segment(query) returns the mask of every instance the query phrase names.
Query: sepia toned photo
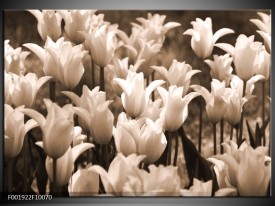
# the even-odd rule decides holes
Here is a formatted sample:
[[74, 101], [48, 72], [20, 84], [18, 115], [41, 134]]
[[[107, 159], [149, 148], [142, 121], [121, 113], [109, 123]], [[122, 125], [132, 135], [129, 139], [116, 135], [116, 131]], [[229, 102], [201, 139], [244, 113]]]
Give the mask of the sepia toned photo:
[[270, 126], [271, 106], [270, 82], [271, 60], [271, 10], [88, 10], [4, 10], [4, 70], [4, 166], [3, 170], [4, 192], [9, 194], [42, 195], [33, 197], [42, 198], [81, 196], [90, 197], [158, 196], [195, 197], [270, 197], [271, 165]]

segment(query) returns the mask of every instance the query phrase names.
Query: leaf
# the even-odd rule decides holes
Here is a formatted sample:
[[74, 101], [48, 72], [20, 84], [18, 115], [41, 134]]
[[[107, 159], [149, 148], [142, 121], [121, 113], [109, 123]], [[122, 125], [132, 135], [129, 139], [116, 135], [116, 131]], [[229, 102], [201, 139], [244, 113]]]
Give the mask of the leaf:
[[261, 146], [261, 142], [260, 129], [258, 122], [256, 124], [255, 139], [256, 143], [256, 147]]
[[198, 180], [202, 180], [205, 182], [211, 180], [213, 180], [213, 175], [211, 169], [207, 160], [205, 159], [200, 155], [192, 141], [188, 139], [182, 126], [178, 131], [180, 136], [181, 136], [183, 148], [188, 175], [190, 182], [189, 187], [193, 185], [193, 178], [200, 179]]
[[248, 122], [248, 120], [246, 120], [246, 123], [249, 136], [250, 144], [253, 149], [257, 148], [256, 147], [255, 138], [254, 136], [255, 136]]

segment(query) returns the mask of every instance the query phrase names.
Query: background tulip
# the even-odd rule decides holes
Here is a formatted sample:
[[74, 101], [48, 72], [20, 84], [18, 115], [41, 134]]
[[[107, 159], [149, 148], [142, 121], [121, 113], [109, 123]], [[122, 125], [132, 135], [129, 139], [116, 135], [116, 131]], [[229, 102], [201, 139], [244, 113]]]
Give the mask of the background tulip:
[[39, 34], [44, 41], [46, 41], [48, 35], [51, 39], [56, 40], [60, 37], [62, 31], [61, 30], [61, 25], [62, 17], [56, 11], [52, 10], [41, 10], [43, 11], [35, 10], [28, 10], [30, 13], [34, 15], [38, 22], [37, 26]]
[[214, 36], [213, 34], [212, 27], [212, 22], [211, 18], [207, 17], [204, 22], [201, 18], [196, 18], [196, 21], [192, 21], [191, 24], [193, 25], [193, 29], [189, 29], [182, 34], [186, 35], [190, 35], [192, 36], [191, 41], [191, 46], [193, 50], [197, 56], [203, 59], [207, 57], [212, 53], [213, 47], [217, 40], [221, 37], [227, 34], [234, 33], [234, 31], [230, 29], [226, 28], [223, 28], [215, 32]]

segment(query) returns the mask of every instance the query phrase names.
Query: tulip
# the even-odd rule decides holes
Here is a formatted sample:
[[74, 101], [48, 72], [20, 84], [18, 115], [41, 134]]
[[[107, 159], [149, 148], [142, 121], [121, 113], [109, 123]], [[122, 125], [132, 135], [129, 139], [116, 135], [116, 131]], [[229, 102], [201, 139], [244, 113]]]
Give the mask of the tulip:
[[62, 85], [63, 85], [67, 88], [71, 89], [77, 86], [84, 72], [84, 68], [82, 62], [82, 58], [86, 55], [88, 51], [83, 50], [82, 45], [72, 46], [72, 42], [64, 41], [63, 37], [54, 42], [48, 37], [45, 46], [45, 50], [39, 46], [35, 44], [29, 43], [23, 45], [28, 48], [36, 54], [42, 62], [44, 74], [48, 76], [52, 76], [54, 81], [60, 81]]
[[221, 37], [227, 34], [234, 33], [234, 31], [230, 29], [226, 28], [223, 28], [215, 32], [214, 36], [213, 34], [212, 27], [212, 22], [211, 18], [207, 17], [204, 22], [201, 18], [196, 18], [196, 21], [192, 21], [191, 24], [193, 25], [193, 29], [189, 29], [182, 34], [184, 35], [188, 35], [192, 36], [191, 41], [191, 46], [193, 50], [197, 56], [203, 59], [207, 57], [212, 53], [213, 47], [217, 40]]
[[4, 118], [5, 116], [4, 123], [4, 154], [6, 158], [10, 159], [14, 158], [19, 155], [22, 149], [25, 136], [27, 132], [37, 126], [38, 126], [36, 122], [32, 119], [28, 120], [24, 125], [24, 115], [21, 111], [22, 108], [20, 107], [13, 109], [10, 105], [6, 104], [5, 105], [5, 109], [4, 111], [5, 113]]
[[116, 49], [115, 40], [115, 31], [109, 31], [107, 25], [104, 25], [97, 27], [92, 30], [91, 33], [83, 32], [82, 33], [85, 38], [86, 43], [91, 53], [93, 61], [96, 62], [94, 63], [103, 69], [108, 64], [109, 64], [114, 55], [115, 49]]
[[161, 87], [158, 87], [157, 89], [163, 101], [164, 106], [162, 111], [160, 115], [160, 120], [161, 118], [164, 123], [164, 127], [166, 131], [172, 132], [177, 131], [182, 125], [188, 116], [188, 105], [191, 100], [196, 97], [200, 94], [195, 92], [190, 93], [183, 97], [182, 98], [184, 88], [182, 87], [178, 87], [174, 85], [175, 86], [170, 86], [168, 91]]
[[263, 147], [258, 147], [255, 149], [244, 143], [238, 149], [236, 144], [229, 142], [231, 143], [230, 147], [228, 144], [223, 144], [226, 149], [226, 154], [217, 156], [216, 158], [224, 161], [227, 166], [227, 170], [228, 178], [231, 184], [237, 188], [240, 195], [243, 196], [266, 196], [267, 194], [270, 177], [271, 173], [270, 158], [265, 156], [267, 149]]
[[140, 116], [145, 109], [149, 101], [149, 97], [153, 90], [154, 90], [159, 86], [165, 82], [162, 80], [156, 80], [150, 83], [150, 84], [145, 90], [144, 87], [144, 77], [143, 73], [137, 73], [130, 71], [129, 70], [126, 80], [118, 78], [115, 78], [114, 81], [115, 82], [122, 88], [123, 92], [121, 96], [122, 104], [127, 114], [134, 118]]
[[149, 165], [149, 172], [139, 169], [135, 175], [128, 175], [128, 181], [124, 184], [123, 189], [123, 196], [130, 196], [134, 195], [139, 196], [180, 196], [180, 178], [178, 174], [178, 168], [173, 166], [166, 166], [160, 165], [157, 167], [154, 165]]
[[230, 89], [229, 88], [225, 88], [225, 82], [220, 82], [219, 80], [213, 79], [211, 83], [211, 93], [206, 89], [203, 87], [199, 85], [195, 85], [189, 86], [197, 92], [201, 94], [204, 99], [206, 103], [206, 112], [210, 121], [214, 124], [215, 124], [222, 119], [227, 109], [227, 96], [230, 91]]
[[129, 67], [129, 58], [127, 57], [123, 59], [122, 60], [115, 58], [113, 60], [113, 65], [108, 65], [108, 67], [113, 74], [113, 76], [111, 82], [112, 89], [113, 89], [117, 96], [121, 96], [121, 95], [123, 91], [119, 85], [114, 81], [112, 80], [115, 78], [127, 79], [128, 72], [129, 70], [133, 71], [133, 72], [138, 70], [138, 69], [145, 60], [144, 59], [142, 60], [137, 61], [134, 65], [130, 65]]
[[160, 52], [161, 47], [162, 45], [158, 43], [154, 43], [154, 41], [151, 41], [147, 42], [143, 39], [139, 39], [138, 44], [139, 44], [139, 48], [138, 50], [132, 46], [130, 45], [125, 45], [126, 48], [131, 52], [130, 57], [134, 58], [134, 61], [137, 62], [141, 60], [145, 60], [138, 68], [136, 71], [137, 72], [143, 72], [144, 76], [144, 77], [148, 77], [153, 71], [153, 69], [151, 67], [158, 52]]
[[42, 10], [42, 12], [38, 10], [28, 10], [30, 13], [34, 15], [38, 22], [37, 29], [38, 27], [38, 31], [41, 37], [44, 41], [49, 37], [54, 40], [56, 40], [60, 37], [62, 33], [61, 28], [61, 24], [62, 18], [59, 13], [58, 13], [53, 10]]
[[259, 12], [257, 13], [261, 18], [263, 20], [255, 19], [251, 19], [250, 21], [255, 24], [258, 28], [260, 30], [270, 35], [271, 35], [271, 15], [266, 14], [266, 13]]
[[249, 37], [248, 37], [243, 34], [239, 35], [236, 41], [235, 47], [229, 44], [225, 43], [219, 43], [214, 45], [224, 50], [230, 54], [233, 58], [234, 63], [236, 72], [239, 77], [243, 80], [246, 81], [252, 77], [255, 73], [255, 72], [257, 65], [257, 56], [259, 53], [262, 43], [258, 42], [254, 42], [254, 37], [253, 35]]
[[24, 64], [26, 57], [31, 53], [24, 51], [23, 52], [21, 47], [19, 47], [15, 49], [9, 44], [9, 40], [5, 40], [4, 45], [5, 43], [4, 47], [5, 69], [6, 72], [10, 72], [14, 73], [18, 75], [21, 73], [25, 73], [26, 69]]
[[47, 81], [51, 79], [51, 77], [49, 76], [45, 76], [38, 79], [35, 73], [29, 73], [25, 75], [25, 76], [21, 74], [18, 76], [14, 74], [13, 77], [13, 85], [12, 89], [11, 96], [13, 103], [16, 107], [23, 105], [28, 108], [32, 106], [36, 97], [38, 91]]
[[127, 157], [124, 156], [120, 153], [118, 153], [111, 163], [107, 173], [101, 166], [95, 165], [90, 169], [96, 172], [100, 175], [106, 194], [112, 194], [116, 195], [121, 196], [123, 191], [123, 187], [128, 180], [129, 175], [130, 176], [135, 176], [138, 166], [144, 157], [143, 155], [138, 156], [135, 154], [130, 155]]
[[111, 100], [106, 101], [106, 92], [99, 91], [99, 87], [95, 87], [91, 92], [87, 86], [83, 85], [83, 93], [81, 97], [79, 97], [73, 93], [67, 91], [62, 93], [68, 96], [73, 102], [77, 106], [75, 109], [75, 113], [80, 117], [79, 121], [81, 126], [82, 125], [84, 129], [89, 131], [93, 139], [99, 144], [104, 145], [108, 143], [111, 139], [114, 119], [114, 115], [113, 114], [108, 107], [112, 102]]
[[182, 87], [181, 86], [185, 88], [184, 91], [183, 96], [186, 94], [190, 84], [191, 77], [195, 74], [201, 72], [198, 70], [192, 70], [192, 67], [184, 62], [178, 62], [178, 61], [174, 59], [170, 67], [169, 68], [169, 72], [165, 67], [161, 66], [152, 66], [152, 68], [159, 72], [169, 84], [170, 86], [175, 85], [178, 87]]
[[88, 32], [90, 25], [90, 17], [97, 11], [95, 10], [58, 10], [60, 11], [56, 11], [61, 15], [65, 22], [65, 26], [64, 29], [70, 40], [75, 43], [78, 44], [82, 43], [85, 40], [83, 36], [79, 31], [83, 31]]
[[271, 55], [265, 50], [264, 45], [257, 56], [258, 58], [256, 69], [255, 72], [255, 74], [258, 74], [264, 76], [264, 79], [268, 81], [269, 75], [270, 77]]
[[[144, 160], [145, 163], [153, 163], [158, 160], [166, 148], [167, 142], [166, 138], [163, 132], [163, 123], [162, 123], [159, 118], [156, 122], [154, 122], [150, 119], [146, 118], [146, 123], [142, 128], [142, 133], [139, 144], [139, 149], [138, 147], [139, 154], [145, 155], [146, 157]], [[152, 150], [152, 145], [154, 145], [154, 147]]]
[[150, 119], [154, 121], [155, 121], [160, 118], [160, 114], [162, 110], [161, 106], [162, 104], [162, 100], [160, 99], [155, 100], [154, 102], [150, 99], [145, 109], [141, 115], [139, 116], [142, 117], [148, 118]]
[[69, 195], [72, 196], [91, 196], [99, 193], [99, 175], [90, 169], [92, 167], [85, 169], [80, 169], [75, 173], [74, 173], [70, 179], [70, 181], [68, 187]]
[[24, 113], [34, 119], [39, 125], [42, 131], [43, 135], [43, 147], [46, 154], [53, 159], [57, 159], [64, 155], [65, 151], [66, 152], [73, 141], [74, 133], [73, 110], [72, 105], [66, 105], [62, 108], [57, 105], [56, 103], [52, 103], [49, 99], [44, 99], [44, 102], [47, 108], [48, 114], [46, 119], [38, 112], [32, 109], [23, 109], [23, 113]]
[[212, 180], [210, 180], [206, 182], [199, 181], [198, 179], [194, 178], [193, 179], [193, 185], [191, 186], [189, 190], [183, 189], [181, 191], [181, 196], [211, 196], [212, 190]]
[[210, 74], [213, 79], [216, 79], [220, 81], [225, 81], [226, 85], [228, 85], [230, 81], [232, 74], [233, 69], [231, 65], [233, 58], [228, 55], [230, 54], [224, 54], [226, 55], [217, 56], [219, 55], [214, 55], [214, 61], [210, 60], [205, 60], [205, 63], [207, 63], [211, 69]]
[[[68, 147], [68, 148], [63, 155], [56, 160], [56, 185], [59, 186], [63, 186], [68, 183], [72, 175], [73, 169], [74, 171], [74, 163], [81, 153], [82, 153], [86, 150], [91, 148], [95, 146], [94, 145], [89, 143], [84, 143], [73, 147], [74, 148]], [[51, 181], [53, 181], [53, 162], [54, 160], [49, 156], [47, 156], [45, 164], [47, 173]], [[44, 148], [45, 144], [43, 144]]]
[[73, 147], [77, 145], [82, 144], [85, 139], [86, 141], [87, 136], [82, 134], [81, 135], [82, 129], [82, 128], [78, 126], [75, 126], [74, 128], [74, 132], [73, 145], [72, 143]]

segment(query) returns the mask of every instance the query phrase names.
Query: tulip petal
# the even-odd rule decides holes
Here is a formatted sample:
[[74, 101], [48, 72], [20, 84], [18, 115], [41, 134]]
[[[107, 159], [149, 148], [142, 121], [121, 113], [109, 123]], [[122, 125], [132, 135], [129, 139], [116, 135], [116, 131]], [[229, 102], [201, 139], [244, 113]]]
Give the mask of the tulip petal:
[[182, 34], [184, 35], [188, 35], [193, 36], [194, 32], [194, 30], [193, 29], [189, 29], [187, 30]]
[[35, 53], [42, 63], [44, 66], [44, 60], [46, 53], [46, 51], [41, 47], [36, 44], [32, 43], [25, 43], [27, 44], [23, 44], [23, 46], [29, 49], [34, 53]]
[[36, 89], [39, 90], [41, 87], [43, 85], [53, 77], [49, 76], [45, 76], [41, 77], [39, 80], [38, 78], [37, 85]]
[[94, 147], [94, 144], [88, 143], [84, 143], [77, 145], [74, 147], [73, 147], [71, 151], [72, 153], [73, 162], [75, 162], [75, 161], [79, 156], [82, 153], [86, 150], [91, 148]]
[[218, 32], [217, 30], [213, 36], [213, 43], [216, 43], [217, 40], [223, 36], [231, 33], [234, 33], [234, 30], [226, 28], [221, 28], [223, 29], [219, 29]]
[[114, 193], [115, 192], [112, 184], [111, 183], [111, 179], [110, 181], [109, 176], [107, 172], [101, 167], [97, 165], [95, 165], [90, 168], [89, 169], [99, 174], [101, 178], [102, 182], [104, 186], [105, 192], [108, 194]]
[[255, 24], [258, 28], [260, 30], [267, 33], [268, 32], [266, 28], [266, 24], [265, 26], [264, 22], [260, 21], [262, 20], [256, 19], [250, 19], [251, 22]]
[[145, 90], [145, 100], [146, 106], [149, 100], [150, 95], [156, 88], [165, 83], [165, 81], [161, 80], [156, 80], [152, 82], [149, 84], [149, 85]]
[[46, 120], [44, 116], [35, 110], [31, 109], [24, 108], [22, 109], [22, 113], [24, 113], [24, 114], [29, 116], [36, 121], [39, 125], [43, 133], [44, 133], [44, 127]]
[[129, 45], [124, 45], [124, 47], [128, 49], [130, 52], [132, 57], [133, 56], [135, 59], [138, 54], [138, 52], [133, 46]]
[[234, 57], [235, 53], [235, 47], [229, 44], [225, 43], [217, 43], [213, 45], [223, 50], [228, 53], [232, 56]]
[[150, 67], [157, 71], [162, 75], [165, 80], [169, 79], [168, 78], [168, 72], [166, 68], [162, 66], [152, 66]]
[[37, 141], [35, 144], [43, 149], [44, 149], [43, 145], [43, 141]]
[[181, 24], [176, 22], [170, 22], [166, 23], [163, 27], [164, 27], [164, 31], [165, 33], [171, 29], [175, 28], [176, 27], [181, 26]]
[[237, 190], [234, 188], [223, 188], [219, 189], [219, 190], [215, 192], [215, 196], [237, 196]]
[[134, 72], [137, 72], [138, 68], [147, 60], [144, 59], [140, 59], [139, 61], [138, 59], [134, 66], [130, 67], [130, 70]]
[[197, 92], [201, 94], [205, 100], [205, 102], [209, 102], [211, 98], [211, 95], [207, 89], [199, 85], [191, 85], [190, 88]]
[[73, 92], [67, 91], [61, 91], [61, 93], [65, 95], [70, 99], [71, 99], [71, 100], [76, 106], [80, 106], [81, 102], [80, 104], [81, 100], [80, 97]]
[[261, 31], [257, 31], [262, 37], [266, 43], [267, 47], [268, 46], [267, 50], [270, 51], [271, 51], [271, 35], [268, 34], [268, 33]]
[[131, 92], [131, 86], [126, 80], [119, 78], [114, 78], [113, 81], [117, 83], [125, 93], [128, 97], [129, 96]]
[[25, 123], [25, 134], [30, 130], [38, 126], [38, 124], [35, 120], [31, 119], [29, 120]]

